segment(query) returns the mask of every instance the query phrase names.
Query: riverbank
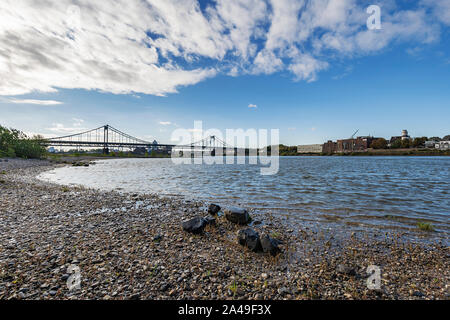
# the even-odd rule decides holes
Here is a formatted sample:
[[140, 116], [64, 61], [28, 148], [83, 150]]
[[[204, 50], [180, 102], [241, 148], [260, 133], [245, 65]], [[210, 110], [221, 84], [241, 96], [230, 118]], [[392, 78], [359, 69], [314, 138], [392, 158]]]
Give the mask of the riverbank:
[[[207, 216], [207, 203], [148, 195], [105, 192], [77, 187], [58, 186], [37, 180], [35, 175], [59, 165], [48, 161], [28, 160], [2, 160], [0, 166], [0, 299], [449, 299], [450, 272], [449, 248], [437, 243], [426, 246], [402, 239], [401, 235], [387, 234], [372, 239], [365, 234], [355, 233], [343, 240], [305, 228], [290, 230], [273, 216], [257, 216], [258, 221], [252, 227], [262, 234], [266, 233], [281, 240], [282, 253], [275, 257], [251, 252], [237, 244], [237, 231], [243, 228], [218, 217], [216, 227], [209, 227], [203, 235], [194, 235], [183, 232], [181, 222], [198, 215]], [[371, 264], [381, 267], [381, 290], [370, 290], [367, 286], [367, 269]], [[79, 266], [81, 274], [81, 289], [70, 291], [66, 284], [69, 275], [67, 270], [70, 265]]]
[[361, 156], [365, 157], [370, 156], [428, 156], [450, 156], [450, 150], [421, 149], [378, 149], [380, 150], [373, 149], [369, 149], [371, 150], [363, 151], [348, 152], [327, 154], [328, 153], [300, 154], [293, 155], [296, 156]]

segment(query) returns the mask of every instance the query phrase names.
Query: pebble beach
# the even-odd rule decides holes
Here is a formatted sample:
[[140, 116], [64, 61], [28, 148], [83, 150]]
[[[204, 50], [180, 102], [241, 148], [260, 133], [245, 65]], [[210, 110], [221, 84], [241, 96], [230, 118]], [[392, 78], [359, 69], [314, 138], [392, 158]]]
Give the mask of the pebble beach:
[[[238, 232], [245, 227], [227, 221], [223, 216], [216, 217], [215, 225], [208, 225], [202, 234], [187, 233], [181, 226], [184, 221], [198, 216], [207, 217], [209, 203], [164, 197], [153, 194], [132, 194], [112, 191], [108, 192], [74, 186], [62, 186], [37, 180], [36, 175], [59, 166], [70, 165], [43, 160], [0, 159], [0, 299], [56, 299], [60, 300], [115, 299], [161, 299], [248, 299], [252, 300], [311, 299], [450, 299], [450, 251], [446, 243], [435, 241], [427, 244], [411, 241], [392, 231], [376, 238], [360, 233], [351, 233], [343, 239], [306, 228], [292, 230], [273, 216], [263, 215], [252, 221], [251, 227], [261, 235], [267, 234], [278, 240], [281, 252], [275, 256], [250, 251], [238, 243]], [[369, 266], [379, 266], [381, 286], [376, 289], [368, 287]], [[74, 289], [67, 284], [74, 266], [79, 269], [80, 286]]]

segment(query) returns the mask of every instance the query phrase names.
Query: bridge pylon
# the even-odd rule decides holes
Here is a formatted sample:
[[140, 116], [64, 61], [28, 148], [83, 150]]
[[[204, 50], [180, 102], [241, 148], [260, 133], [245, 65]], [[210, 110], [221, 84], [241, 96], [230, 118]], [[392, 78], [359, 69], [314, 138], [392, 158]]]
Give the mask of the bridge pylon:
[[108, 143], [109, 139], [109, 125], [105, 125], [104, 128], [104, 139], [103, 154], [108, 155], [109, 153], [109, 147]]

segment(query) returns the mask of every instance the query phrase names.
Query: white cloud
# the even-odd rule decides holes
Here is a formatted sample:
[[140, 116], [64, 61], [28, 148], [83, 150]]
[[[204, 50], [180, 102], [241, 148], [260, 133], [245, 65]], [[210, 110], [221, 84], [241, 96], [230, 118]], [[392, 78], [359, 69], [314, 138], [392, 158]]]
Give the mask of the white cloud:
[[87, 130], [87, 128], [85, 128], [75, 125], [72, 127], [65, 126], [64, 124], [58, 123], [52, 123], [53, 126], [49, 128], [47, 128], [48, 131], [59, 134], [72, 134], [79, 133], [85, 130]]
[[450, 1], [446, 0], [423, 0], [422, 2], [424, 6], [428, 8], [432, 11], [433, 15], [437, 17], [441, 22], [447, 25], [450, 25]]
[[9, 101], [10, 103], [19, 104], [30, 104], [37, 105], [50, 106], [59, 105], [63, 104], [63, 103], [59, 101], [49, 100], [42, 100], [24, 99], [10, 99]]
[[290, 72], [295, 80], [315, 81], [321, 71], [331, 68], [337, 56], [354, 57], [376, 53], [394, 43], [409, 41], [414, 46], [421, 46], [438, 40], [443, 26], [450, 26], [450, 4], [448, 0], [422, 0], [402, 10], [394, 0], [377, 0], [382, 9], [382, 30], [371, 31], [366, 28], [366, 4], [356, 0], [219, 0], [200, 5], [197, 0], [116, 0], [113, 5], [107, 1], [71, 0], [49, 1], [2, 0], [0, 6], [0, 95], [12, 96], [35, 92], [56, 92], [59, 88], [96, 90], [118, 94], [149, 94], [161, 96], [176, 92], [178, 87], [192, 85], [221, 73], [236, 76], [243, 74], [271, 74], [277, 72]]
[[159, 124], [165, 126], [171, 125], [172, 123], [168, 121], [160, 121]]
[[249, 108], [253, 108], [254, 109], [258, 108], [257, 105], [253, 104], [249, 104], [248, 107]]

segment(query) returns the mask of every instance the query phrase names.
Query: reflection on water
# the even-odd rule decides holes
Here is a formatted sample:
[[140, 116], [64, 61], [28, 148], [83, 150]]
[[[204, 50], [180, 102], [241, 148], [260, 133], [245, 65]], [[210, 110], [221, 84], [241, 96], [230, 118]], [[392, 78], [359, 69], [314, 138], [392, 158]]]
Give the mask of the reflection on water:
[[96, 165], [88, 167], [64, 167], [42, 174], [39, 178], [62, 184], [77, 184], [105, 190], [118, 190], [131, 192], [156, 193], [167, 195], [178, 195], [212, 201], [224, 204], [239, 204], [260, 211], [284, 215], [290, 219], [308, 221], [329, 221], [350, 224], [356, 222], [366, 225], [382, 225], [401, 228], [415, 226], [418, 220], [425, 220], [432, 223], [440, 234], [446, 237], [449, 233], [449, 216], [450, 210], [449, 183], [450, 158], [444, 157], [282, 157], [280, 161], [280, 169], [278, 174], [273, 176], [260, 176], [260, 167], [255, 165], [174, 165], [170, 159], [122, 159], [98, 161]]

